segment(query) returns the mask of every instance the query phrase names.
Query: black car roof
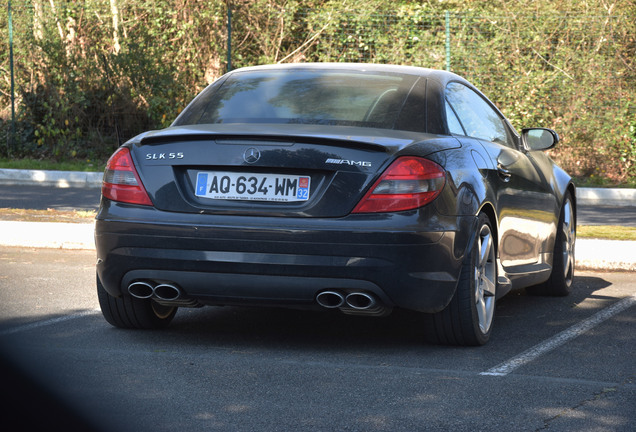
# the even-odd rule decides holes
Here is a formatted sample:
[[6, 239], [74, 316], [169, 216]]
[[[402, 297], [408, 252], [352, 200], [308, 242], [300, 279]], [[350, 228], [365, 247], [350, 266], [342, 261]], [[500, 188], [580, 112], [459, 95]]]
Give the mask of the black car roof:
[[320, 63], [296, 63], [276, 64], [245, 67], [233, 70], [229, 73], [246, 72], [264, 70], [328, 70], [384, 72], [418, 76], [435, 79], [441, 82], [456, 81], [467, 82], [461, 77], [451, 72], [442, 70], [413, 66], [408, 66], [388, 64], [352, 63], [318, 62]]

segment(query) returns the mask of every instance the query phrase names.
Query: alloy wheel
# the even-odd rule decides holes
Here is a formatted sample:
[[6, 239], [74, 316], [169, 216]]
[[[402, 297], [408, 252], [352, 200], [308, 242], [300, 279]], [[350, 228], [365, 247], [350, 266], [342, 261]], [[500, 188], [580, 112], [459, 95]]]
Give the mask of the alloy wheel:
[[575, 225], [574, 212], [572, 202], [568, 199], [565, 203], [563, 208], [562, 237], [562, 244], [563, 266], [564, 278], [567, 284], [571, 283], [573, 279], [575, 260], [576, 223]]
[[493, 320], [495, 304], [496, 284], [496, 270], [495, 251], [491, 229], [488, 225], [482, 225], [478, 239], [478, 252], [477, 261], [475, 267], [475, 290], [474, 297], [480, 330], [484, 334], [488, 332]]

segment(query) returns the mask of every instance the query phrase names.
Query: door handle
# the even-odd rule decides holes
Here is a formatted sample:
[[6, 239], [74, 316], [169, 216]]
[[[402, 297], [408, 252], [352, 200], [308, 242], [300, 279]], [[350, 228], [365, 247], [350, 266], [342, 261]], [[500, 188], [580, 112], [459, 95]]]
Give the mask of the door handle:
[[497, 168], [500, 177], [501, 177], [504, 182], [509, 182], [512, 174], [511, 171], [507, 169], [500, 163], [498, 163]]

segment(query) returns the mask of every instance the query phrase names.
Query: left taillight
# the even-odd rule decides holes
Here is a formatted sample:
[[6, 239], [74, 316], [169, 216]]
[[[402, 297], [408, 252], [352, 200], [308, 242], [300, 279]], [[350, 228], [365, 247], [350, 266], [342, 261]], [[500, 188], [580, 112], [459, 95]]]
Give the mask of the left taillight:
[[128, 148], [122, 147], [117, 150], [111, 157], [107, 163], [102, 184], [102, 195], [107, 198], [114, 201], [143, 205], [152, 206], [153, 205], [141, 181], [133, 162], [132, 157]]
[[397, 159], [389, 166], [354, 209], [352, 213], [372, 213], [404, 211], [419, 208], [433, 201], [441, 192], [445, 183], [445, 172], [441, 166], [427, 159], [417, 157], [405, 156]]

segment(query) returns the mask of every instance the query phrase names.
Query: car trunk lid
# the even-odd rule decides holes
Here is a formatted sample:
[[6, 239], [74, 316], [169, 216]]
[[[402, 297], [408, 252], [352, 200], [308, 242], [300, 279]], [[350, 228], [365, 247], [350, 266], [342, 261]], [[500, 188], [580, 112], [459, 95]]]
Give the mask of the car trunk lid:
[[131, 150], [142, 181], [155, 207], [162, 211], [197, 213], [220, 213], [240, 215], [315, 217], [340, 217], [349, 214], [369, 186], [398, 154], [408, 146], [425, 141], [427, 136], [416, 133], [352, 127], [338, 127], [319, 125], [199, 125], [173, 128], [148, 133], [132, 141]]

